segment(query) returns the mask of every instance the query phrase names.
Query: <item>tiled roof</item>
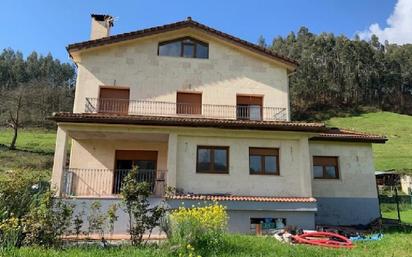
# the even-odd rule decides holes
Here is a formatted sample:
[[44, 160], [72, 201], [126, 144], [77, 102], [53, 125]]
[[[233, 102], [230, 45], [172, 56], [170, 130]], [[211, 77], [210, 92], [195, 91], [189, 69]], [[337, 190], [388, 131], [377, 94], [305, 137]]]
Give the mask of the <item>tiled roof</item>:
[[84, 49], [106, 45], [123, 41], [135, 39], [147, 36], [189, 27], [199, 29], [207, 33], [236, 45], [277, 60], [294, 67], [298, 65], [296, 61], [276, 53], [270, 50], [265, 48], [241, 39], [217, 30], [195, 21], [188, 17], [188, 19], [181, 21], [160, 26], [153, 27], [141, 30], [114, 35], [108, 37], [76, 43], [68, 45], [67, 48], [68, 52]]
[[179, 195], [169, 196], [165, 199], [176, 200], [187, 200], [210, 201], [245, 201], [266, 202], [316, 202], [316, 199], [311, 197], [279, 197], [257, 196], [247, 196], [225, 195], [209, 195], [189, 194], [184, 195]]
[[319, 136], [313, 137], [312, 136], [311, 140], [320, 141], [340, 141], [359, 142], [380, 143], [384, 143], [388, 140], [386, 137], [382, 136], [355, 131], [345, 129], [341, 129], [333, 128], [326, 132], [320, 133]]
[[293, 122], [279, 121], [261, 121], [241, 120], [219, 119], [181, 117], [152, 116], [132, 115], [99, 114], [93, 113], [78, 113], [58, 112], [48, 119], [58, 122], [91, 123], [116, 124], [146, 125], [159, 126], [199, 127], [219, 128], [228, 129], [242, 129], [255, 130], [278, 131], [311, 132], [320, 133], [309, 140], [322, 141], [339, 141], [354, 142], [377, 143], [386, 143], [387, 137], [358, 132], [344, 129], [326, 127], [324, 123]]
[[200, 118], [178, 117], [131, 115], [100, 114], [82, 113], [73, 113], [62, 112], [58, 113], [54, 113], [50, 119], [59, 122], [95, 123], [120, 124], [150, 125], [169, 126], [194, 127], [211, 127], [216, 128], [239, 129], [275, 130], [282, 131], [295, 131], [318, 132], [326, 131], [327, 127], [322, 123], [290, 122], [282, 121], [262, 121], [240, 120], [220, 119]]

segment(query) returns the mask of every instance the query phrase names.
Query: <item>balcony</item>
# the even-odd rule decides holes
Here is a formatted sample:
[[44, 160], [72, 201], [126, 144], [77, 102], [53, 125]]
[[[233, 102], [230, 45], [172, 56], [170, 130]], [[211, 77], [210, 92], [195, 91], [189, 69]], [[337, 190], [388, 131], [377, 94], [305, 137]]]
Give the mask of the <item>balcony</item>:
[[199, 118], [227, 119], [240, 120], [273, 121], [287, 121], [287, 115], [286, 108], [274, 107], [264, 107], [257, 105], [225, 105], [203, 104], [180, 103], [144, 100], [129, 100], [101, 98], [86, 98], [85, 111], [87, 113], [123, 114], [130, 115], [164, 116], [190, 117]]
[[[130, 171], [125, 169], [65, 169], [63, 176], [63, 195], [68, 196], [100, 197], [105, 196], [116, 196], [120, 194], [122, 187], [123, 180]], [[167, 171], [159, 170], [138, 170], [137, 181], [142, 182], [147, 182], [149, 185], [153, 196], [161, 197], [164, 195], [166, 184], [166, 175]]]

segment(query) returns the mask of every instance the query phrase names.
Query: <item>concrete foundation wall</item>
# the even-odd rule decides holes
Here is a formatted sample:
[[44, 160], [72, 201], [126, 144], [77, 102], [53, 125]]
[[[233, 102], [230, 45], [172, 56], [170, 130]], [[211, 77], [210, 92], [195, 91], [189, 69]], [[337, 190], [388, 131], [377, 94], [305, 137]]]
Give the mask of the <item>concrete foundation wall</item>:
[[[122, 201], [120, 199], [98, 198], [86, 198], [82, 199], [78, 198], [79, 199], [65, 199], [64, 201], [74, 205], [75, 207], [73, 216], [78, 213], [84, 211], [83, 221], [84, 221], [82, 229], [83, 232], [87, 232], [89, 226], [87, 218], [90, 213], [91, 208], [89, 207], [96, 201], [101, 202], [101, 214], [107, 215], [107, 211], [111, 206], [116, 204], [118, 207], [117, 216], [118, 214], [118, 219], [115, 223], [114, 228], [114, 234], [128, 234], [129, 226], [129, 218], [127, 214], [124, 209], [124, 205], [122, 205]], [[162, 202], [162, 198], [150, 198], [149, 201], [151, 207], [158, 205]], [[104, 230], [106, 234], [109, 234], [108, 223], [106, 221]], [[157, 228], [153, 231], [152, 235], [160, 234], [161, 232], [159, 228]]]
[[229, 210], [228, 213], [229, 217], [228, 226], [229, 231], [235, 233], [250, 233], [254, 234], [255, 232], [250, 230], [250, 218], [286, 218], [286, 226], [296, 226], [299, 228], [311, 230], [315, 228], [314, 212], [305, 212], [283, 211], [247, 211]]
[[354, 198], [339, 198], [335, 197], [331, 198], [319, 197], [317, 198], [318, 204], [318, 211], [316, 214], [316, 224], [321, 225], [356, 225], [361, 224], [365, 225], [369, 223], [375, 219], [380, 217], [379, 202], [377, 198], [364, 198], [360, 197]]

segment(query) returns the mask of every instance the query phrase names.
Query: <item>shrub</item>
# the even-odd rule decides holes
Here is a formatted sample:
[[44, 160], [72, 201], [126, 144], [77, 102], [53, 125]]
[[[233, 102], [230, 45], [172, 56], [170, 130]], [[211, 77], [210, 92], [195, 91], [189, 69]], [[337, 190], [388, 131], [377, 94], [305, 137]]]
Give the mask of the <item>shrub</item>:
[[89, 225], [88, 230], [89, 235], [98, 233], [100, 235], [99, 236], [103, 237], [104, 235], [104, 225], [106, 221], [106, 215], [102, 213], [101, 209], [102, 205], [101, 205], [100, 201], [94, 201], [91, 205], [90, 209], [90, 213], [88, 217], [87, 217]]
[[151, 193], [150, 186], [148, 183], [138, 181], [138, 170], [135, 168], [129, 172], [129, 174], [124, 178], [121, 193], [125, 207], [129, 217], [129, 232], [132, 245], [140, 245], [143, 240], [143, 235], [148, 230], [150, 235], [154, 228], [160, 225], [160, 219], [164, 216], [166, 209], [161, 205], [151, 208], [148, 199]]
[[0, 176], [0, 247], [8, 247], [12, 246], [19, 247], [22, 245], [40, 245], [49, 246], [58, 244], [60, 236], [64, 234], [70, 225], [70, 221], [73, 209], [69, 204], [54, 199], [52, 190], [50, 192], [49, 183], [39, 174], [25, 170], [17, 170], [15, 171], [10, 171]]
[[29, 213], [25, 217], [22, 222], [23, 226], [24, 239], [23, 240], [24, 245], [29, 245], [54, 246], [60, 244], [60, 237], [66, 233], [71, 224], [71, 220], [73, 212], [73, 206], [60, 200], [54, 199], [52, 191], [48, 191], [42, 195], [40, 202], [38, 205], [33, 206]]
[[189, 208], [181, 207], [170, 214], [170, 220], [171, 236], [170, 240], [172, 244], [177, 244], [179, 250], [178, 251], [180, 255], [191, 255], [195, 250], [201, 253], [216, 253], [222, 244], [224, 232], [226, 231], [228, 218], [225, 207], [215, 202], [215, 203], [208, 205]]

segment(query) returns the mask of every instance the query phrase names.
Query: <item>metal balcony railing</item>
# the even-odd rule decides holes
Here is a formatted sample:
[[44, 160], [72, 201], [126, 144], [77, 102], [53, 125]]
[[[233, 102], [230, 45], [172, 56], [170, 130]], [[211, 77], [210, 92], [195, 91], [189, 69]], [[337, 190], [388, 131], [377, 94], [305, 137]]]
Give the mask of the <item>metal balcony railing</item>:
[[206, 118], [249, 120], [278, 121], [283, 121], [287, 120], [286, 108], [274, 107], [264, 107], [257, 105], [224, 105], [204, 104], [178, 103], [158, 101], [117, 99], [99, 98], [86, 98], [85, 111], [87, 113], [98, 113], [121, 114], [136, 115], [159, 116], [178, 116]]
[[[116, 195], [120, 194], [122, 188], [123, 180], [130, 171], [127, 169], [84, 169], [73, 168], [64, 170], [64, 175], [62, 191], [64, 196], [99, 196]], [[161, 170], [138, 170], [137, 181], [140, 182], [147, 182], [149, 185], [153, 195], [158, 196], [163, 196], [166, 185], [166, 177], [167, 171]]]

